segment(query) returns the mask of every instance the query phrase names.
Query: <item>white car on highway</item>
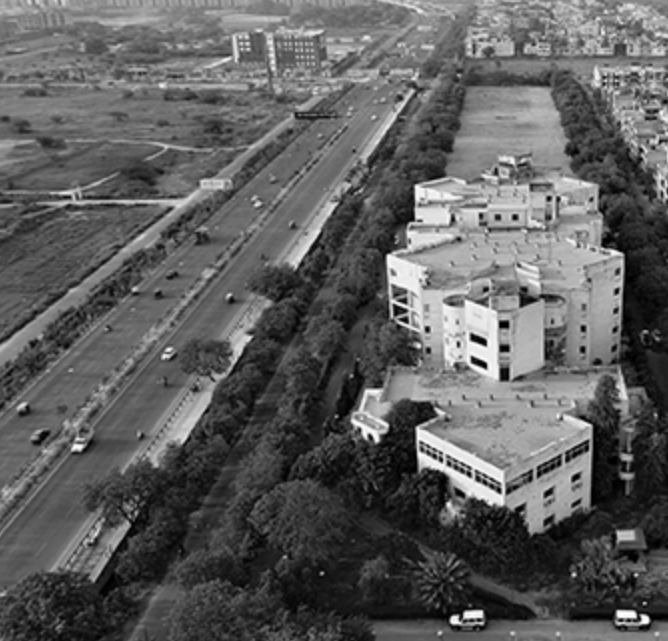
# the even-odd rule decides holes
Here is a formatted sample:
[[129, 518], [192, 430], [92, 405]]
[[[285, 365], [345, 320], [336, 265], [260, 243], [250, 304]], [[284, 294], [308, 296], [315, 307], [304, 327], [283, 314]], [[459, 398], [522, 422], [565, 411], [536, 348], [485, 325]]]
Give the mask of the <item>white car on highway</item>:
[[169, 361], [173, 360], [176, 356], [177, 352], [176, 348], [172, 346], [167, 346], [169, 347], [166, 347], [161, 356], [161, 360], [164, 361]]

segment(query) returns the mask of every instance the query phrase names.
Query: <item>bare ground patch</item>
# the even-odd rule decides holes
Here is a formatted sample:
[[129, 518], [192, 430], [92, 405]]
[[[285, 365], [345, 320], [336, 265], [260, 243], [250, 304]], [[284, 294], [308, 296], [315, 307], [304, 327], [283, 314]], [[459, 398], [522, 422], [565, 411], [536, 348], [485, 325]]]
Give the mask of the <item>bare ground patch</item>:
[[569, 160], [564, 151], [566, 142], [559, 119], [559, 115], [553, 103], [549, 89], [540, 87], [515, 87], [468, 87], [462, 117], [462, 126], [456, 137], [455, 148], [448, 160], [447, 174], [471, 180], [478, 178], [482, 170], [489, 168], [495, 163], [499, 154], [532, 152], [535, 165], [539, 168], [569, 172]]

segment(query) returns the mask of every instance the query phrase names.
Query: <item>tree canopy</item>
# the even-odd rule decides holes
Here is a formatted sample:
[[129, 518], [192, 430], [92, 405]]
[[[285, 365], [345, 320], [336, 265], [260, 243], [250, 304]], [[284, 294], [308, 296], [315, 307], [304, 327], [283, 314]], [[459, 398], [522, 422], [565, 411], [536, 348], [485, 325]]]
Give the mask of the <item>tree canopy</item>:
[[148, 459], [141, 459], [131, 464], [123, 473], [119, 468], [114, 468], [106, 475], [96, 480], [89, 482], [84, 488], [84, 505], [90, 512], [100, 509], [108, 524], [112, 526], [117, 525], [124, 521], [132, 525], [145, 516], [147, 511], [156, 501], [157, 497], [161, 494], [164, 484], [164, 478], [160, 470], [153, 465]]
[[179, 357], [179, 363], [183, 371], [188, 374], [195, 374], [208, 377], [215, 382], [215, 374], [222, 374], [226, 372], [230, 364], [232, 356], [232, 350], [228, 340], [211, 340], [194, 338], [188, 341], [183, 348]]
[[254, 529], [266, 538], [270, 545], [274, 546], [296, 562], [319, 563], [335, 555], [340, 544], [344, 541], [349, 525], [349, 517], [340, 499], [330, 491], [311, 480], [285, 482], [279, 485], [257, 502], [250, 516], [250, 521]]
[[90, 580], [83, 575], [66, 572], [38, 572], [28, 576], [9, 588], [6, 594], [0, 598], [0, 635], [4, 641], [94, 641], [103, 637], [109, 630], [110, 621], [105, 609], [103, 600]]
[[252, 274], [248, 282], [248, 288], [253, 292], [263, 296], [275, 302], [277, 302], [293, 294], [296, 289], [302, 284], [302, 279], [293, 267], [288, 264], [282, 264], [280, 265], [267, 265]]

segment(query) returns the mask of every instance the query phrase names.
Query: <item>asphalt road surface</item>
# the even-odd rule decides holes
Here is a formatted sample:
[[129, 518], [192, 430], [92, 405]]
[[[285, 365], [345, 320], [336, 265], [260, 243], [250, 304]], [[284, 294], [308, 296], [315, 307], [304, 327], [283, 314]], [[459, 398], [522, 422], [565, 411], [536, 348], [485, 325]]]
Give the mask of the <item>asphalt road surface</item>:
[[377, 641], [431, 641], [464, 639], [474, 639], [484, 641], [644, 641], [664, 639], [668, 638], [668, 622], [654, 622], [650, 631], [638, 632], [618, 632], [609, 621], [578, 621], [540, 620], [515, 622], [507, 621], [490, 621], [487, 628], [480, 632], [462, 632], [450, 630], [446, 621], [430, 620], [421, 620], [393, 621], [374, 621]]
[[[88, 517], [81, 506], [81, 490], [84, 483], [128, 462], [137, 448], [136, 432], [139, 428], [148, 433], [159, 426], [188, 378], [180, 372], [176, 361], [162, 362], [159, 355], [165, 345], [180, 346], [192, 337], [222, 337], [241, 315], [241, 305], [225, 303], [225, 295], [232, 291], [240, 303], [246, 298], [245, 284], [250, 274], [259, 267], [261, 253], [274, 260], [297, 240], [310, 217], [342, 179], [355, 156], [353, 148], [361, 149], [383, 119], [371, 120], [371, 114], [382, 115], [390, 110], [396, 87], [381, 85], [377, 92], [358, 88], [346, 100], [356, 108], [353, 117], [313, 122], [312, 128], [211, 218], [208, 224], [212, 238], [208, 245], [187, 247], [173, 256], [143, 284], [141, 295], [127, 299], [106, 321], [114, 330], [107, 334], [99, 327], [65, 356], [20, 400], [29, 401], [35, 412], [20, 419], [12, 409], [0, 417], [0, 486], [5, 484], [27, 460], [34, 448], [27, 438], [37, 428], [55, 429], [80, 404], [99, 380], [114, 367], [157, 319], [165, 314], [179, 296], [224, 249], [261, 213], [249, 201], [254, 194], [268, 204], [295, 171], [337, 130], [347, 124], [346, 132], [328, 149], [326, 155], [284, 200], [261, 231], [253, 238], [195, 306], [183, 324], [156, 350], [98, 421], [95, 441], [84, 455], [68, 456], [21, 510], [0, 531], [0, 584], [8, 585], [36, 570], [51, 568]], [[165, 277], [167, 270], [178, 269], [179, 277], [168, 282]], [[169, 386], [165, 388], [156, 382], [162, 375], [168, 376]], [[164, 291], [164, 299], [155, 299], [152, 292], [158, 287]], [[371, 104], [384, 95], [387, 104]], [[270, 173], [278, 179], [273, 185], [268, 180]], [[292, 219], [298, 224], [295, 230], [288, 226]]]

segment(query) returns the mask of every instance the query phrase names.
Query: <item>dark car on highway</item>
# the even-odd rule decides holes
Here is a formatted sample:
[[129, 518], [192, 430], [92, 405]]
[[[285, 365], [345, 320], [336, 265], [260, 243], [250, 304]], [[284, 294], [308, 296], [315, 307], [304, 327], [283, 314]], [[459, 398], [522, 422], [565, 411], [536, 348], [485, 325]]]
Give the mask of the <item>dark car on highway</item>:
[[48, 438], [50, 434], [50, 430], [46, 429], [38, 429], [31, 434], [30, 438], [30, 442], [35, 445], [40, 445]]

